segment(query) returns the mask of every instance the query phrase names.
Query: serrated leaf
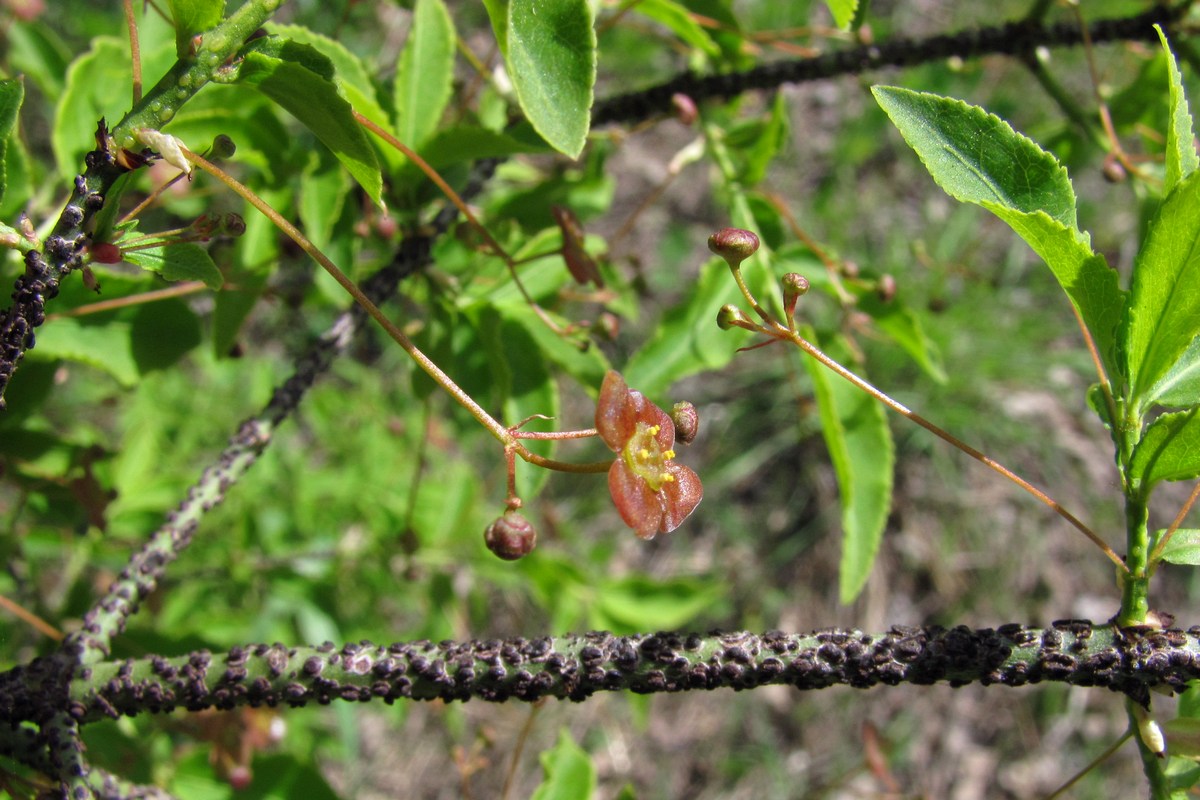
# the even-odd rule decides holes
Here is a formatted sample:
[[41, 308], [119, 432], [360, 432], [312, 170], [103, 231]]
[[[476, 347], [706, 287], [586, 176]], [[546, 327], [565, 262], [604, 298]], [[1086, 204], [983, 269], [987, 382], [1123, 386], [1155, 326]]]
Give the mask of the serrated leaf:
[[1200, 163], [1194, 141], [1193, 122], [1189, 109], [1180, 71], [1165, 34], [1160, 26], [1155, 26], [1168, 63], [1169, 82], [1170, 123], [1167, 129], [1167, 136], [1164, 184], [1164, 192], [1168, 193], [1181, 181], [1195, 171]]
[[353, 115], [350, 105], [339, 94], [333, 83], [298, 63], [287, 61], [257, 52], [246, 53], [239, 71], [238, 80], [254, 87], [293, 115], [329, 148], [376, 204], [381, 204], [382, 178], [375, 152]]
[[1176, 362], [1148, 392], [1157, 404], [1171, 408], [1184, 408], [1200, 404], [1200, 335], [1192, 342]]
[[[894, 466], [894, 446], [883, 405], [810, 357], [804, 357], [805, 366], [813, 380], [819, 407], [823, 435], [837, 475], [842, 515], [843, 539], [839, 573], [839, 596], [842, 603], [850, 603], [859, 595], [871, 571], [891, 507]], [[840, 360], [849, 351], [836, 342], [826, 352]]]
[[[392, 131], [390, 114], [381, 106], [370, 70], [363, 60], [338, 41], [318, 33], [304, 26], [269, 23], [265, 28], [270, 32], [286, 39], [310, 46], [327, 58], [333, 67], [332, 79], [342, 95], [356, 111], [387, 130]], [[403, 157], [389, 147], [383, 147], [383, 151], [390, 168], [395, 169], [403, 162]]]
[[219, 289], [223, 283], [223, 277], [210, 256], [204, 248], [192, 243], [177, 243], [159, 247], [128, 251], [123, 254], [124, 260], [161, 275], [164, 279], [172, 281], [184, 281], [195, 280], [202, 281], [210, 289]]
[[[1200, 529], [1186, 529], [1180, 528], [1175, 531], [1160, 555], [1160, 560], [1171, 564], [1196, 566], [1200, 564]], [[1154, 539], [1155, 547], [1165, 533], [1165, 529], [1156, 532]]]
[[1065, 169], [1049, 154], [994, 115], [960, 101], [894, 87], [873, 87], [874, 96], [943, 190], [959, 201], [981, 205], [1005, 221], [1043, 258], [1080, 313], [1110, 368], [1116, 368], [1115, 335], [1125, 301], [1116, 273], [1091, 249], [1088, 237], [1077, 230], [1075, 196]]
[[1086, 239], [1043, 212], [1026, 213], [999, 207], [987, 202], [981, 204], [1008, 224], [1048, 266], [1084, 321], [1111, 375], [1118, 374], [1117, 336], [1129, 294], [1121, 289], [1118, 273], [1110, 268], [1102, 255], [1094, 253]]
[[1156, 400], [1150, 391], [1174, 366], [1200, 331], [1200, 292], [1195, 290], [1200, 283], [1200, 173], [1194, 172], [1163, 200], [1150, 224], [1134, 263], [1129, 305], [1121, 330], [1122, 352], [1130, 388], [1130, 399], [1140, 413]]
[[1162, 414], [1148, 426], [1134, 450], [1130, 462], [1129, 473], [1132, 480], [1140, 482], [1147, 491], [1156, 483], [1163, 480], [1186, 480], [1200, 476], [1200, 409], [1194, 408], [1187, 411]]
[[826, 4], [833, 16], [836, 24], [839, 28], [846, 29], [855, 21], [859, 3], [858, 0], [825, 0]]
[[878, 86], [872, 88], [875, 98], [942, 188], [955, 199], [978, 204], [991, 203], [997, 206], [1026, 213], [1043, 212], [1073, 231], [1076, 227], [1076, 199], [1066, 171], [1054, 158], [1031, 140], [1013, 130], [1005, 121], [981, 108], [953, 99], [896, 87]]
[[567, 730], [561, 729], [557, 743], [552, 749], [542, 752], [539, 758], [544, 772], [544, 780], [534, 791], [531, 800], [591, 800], [596, 788], [596, 769], [589, 754], [575, 743]]
[[15, 129], [20, 109], [24, 96], [24, 88], [23, 81], [19, 79], [12, 80], [0, 80], [0, 202], [3, 198], [7, 187], [7, 159], [9, 138]]
[[417, 0], [411, 29], [398, 65], [395, 86], [396, 131], [399, 139], [415, 151], [421, 148], [434, 132], [451, 97], [455, 48], [455, 32], [452, 19], [442, 0]]
[[508, 71], [522, 109], [537, 132], [555, 149], [573, 158], [578, 157], [583, 149], [590, 124], [590, 115], [596, 71], [596, 38], [592, 23], [591, 8], [587, 0], [558, 0], [550, 4], [539, 0], [510, 0], [508, 10], [508, 44], [507, 61]]
[[176, 52], [180, 59], [188, 57], [192, 50], [192, 40], [194, 36], [217, 26], [223, 20], [225, 0], [167, 0], [175, 30]]

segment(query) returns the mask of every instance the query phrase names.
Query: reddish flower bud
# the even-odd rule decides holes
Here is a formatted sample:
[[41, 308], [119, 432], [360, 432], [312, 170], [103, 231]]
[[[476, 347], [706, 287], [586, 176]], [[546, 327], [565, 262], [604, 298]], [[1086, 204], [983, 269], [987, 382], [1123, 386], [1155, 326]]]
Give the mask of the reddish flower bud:
[[737, 268], [741, 262], [755, 253], [761, 244], [757, 235], [749, 231], [735, 228], [723, 228], [710, 236], [708, 240], [708, 246], [711, 251], [721, 257], [733, 268]]
[[556, 205], [551, 207], [551, 211], [561, 231], [563, 243], [563, 258], [570, 273], [577, 283], [584, 284], [591, 282], [598, 288], [603, 287], [603, 281], [596, 263], [584, 247], [585, 232], [577, 217], [569, 208]]
[[218, 234], [222, 227], [222, 216], [215, 212], [206, 212], [195, 219], [191, 225], [193, 232], [203, 240], [207, 240], [213, 236]]
[[809, 291], [810, 285], [806, 278], [798, 273], [787, 273], [781, 278], [784, 300], [784, 306], [789, 318], [794, 312], [798, 299]]
[[88, 249], [91, 256], [92, 260], [98, 263], [113, 264], [120, 263], [123, 259], [121, 248], [114, 244], [106, 242], [92, 243]]
[[682, 401], [675, 404], [669, 413], [676, 430], [676, 439], [685, 444], [690, 444], [695, 438], [698, 432], [699, 423], [698, 412], [693, 404], [687, 401]]
[[877, 287], [877, 292], [881, 300], [886, 303], [894, 299], [897, 289], [896, 279], [890, 274], [883, 274], [879, 280]]
[[676, 119], [682, 124], [689, 127], [694, 123], [698, 116], [698, 109], [693, 99], [688, 95], [681, 93], [676, 93], [671, 96], [671, 101], [675, 114]]
[[598, 317], [594, 329], [598, 337], [601, 337], [609, 341], [615, 341], [620, 331], [620, 321], [618, 317], [610, 312], [602, 312]]
[[518, 560], [531, 552], [536, 544], [536, 532], [532, 524], [523, 516], [515, 510], [508, 510], [488, 526], [484, 535], [485, 543], [489, 550], [503, 560]]

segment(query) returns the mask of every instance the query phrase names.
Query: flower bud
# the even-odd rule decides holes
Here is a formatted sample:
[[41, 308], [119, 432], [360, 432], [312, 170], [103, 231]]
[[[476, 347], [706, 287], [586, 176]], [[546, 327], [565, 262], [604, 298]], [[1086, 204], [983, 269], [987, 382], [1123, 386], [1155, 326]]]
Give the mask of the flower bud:
[[694, 123], [698, 116], [698, 109], [693, 99], [688, 95], [681, 93], [674, 93], [671, 98], [671, 103], [675, 114], [675, 118], [682, 124], [689, 127]]
[[1115, 160], [1106, 160], [1103, 166], [1103, 175], [1105, 180], [1110, 183], [1120, 183], [1125, 181], [1127, 177], [1127, 173], [1123, 165], [1119, 162]]
[[221, 228], [221, 233], [230, 237], [239, 237], [245, 233], [246, 228], [246, 224], [243, 217], [239, 214], [231, 212], [224, 215]]
[[697, 436], [699, 424], [698, 413], [693, 404], [687, 401], [682, 401], [675, 404], [670, 412], [670, 416], [675, 427], [676, 439], [684, 444], [690, 444]]
[[719, 311], [717, 317], [717, 325], [722, 330], [728, 330], [734, 327], [739, 327], [747, 329], [751, 329], [752, 323], [738, 307], [732, 304], [726, 304]]
[[753, 233], [746, 230], [734, 228], [723, 228], [710, 236], [708, 240], [708, 246], [711, 251], [721, 257], [733, 268], [737, 268], [741, 262], [755, 253], [760, 245], [759, 238]]
[[210, 148], [208, 156], [211, 161], [215, 161], [229, 158], [233, 156], [236, 151], [236, 145], [230, 137], [224, 134], [219, 134], [214, 139]]
[[620, 319], [615, 315], [607, 311], [601, 313], [598, 317], [594, 329], [597, 336], [608, 341], [615, 341], [619, 335], [620, 327]]
[[877, 292], [881, 300], [886, 303], [893, 300], [897, 290], [897, 286], [895, 278], [890, 274], [883, 274], [879, 280], [877, 287]]
[[219, 213], [213, 212], [206, 212], [196, 218], [191, 225], [193, 232], [203, 240], [207, 240], [213, 236], [218, 234], [222, 226], [222, 217]]
[[113, 243], [105, 242], [98, 242], [90, 245], [88, 249], [92, 259], [95, 263], [114, 264], [120, 263], [123, 259], [121, 248]]
[[798, 273], [786, 273], [780, 281], [783, 289], [784, 305], [785, 310], [789, 317], [794, 313], [798, 299], [809, 291], [810, 285], [806, 278]]
[[536, 543], [536, 532], [532, 524], [523, 516], [515, 510], [508, 510], [488, 526], [484, 535], [485, 543], [489, 550], [501, 559], [510, 561], [520, 559], [532, 551]]

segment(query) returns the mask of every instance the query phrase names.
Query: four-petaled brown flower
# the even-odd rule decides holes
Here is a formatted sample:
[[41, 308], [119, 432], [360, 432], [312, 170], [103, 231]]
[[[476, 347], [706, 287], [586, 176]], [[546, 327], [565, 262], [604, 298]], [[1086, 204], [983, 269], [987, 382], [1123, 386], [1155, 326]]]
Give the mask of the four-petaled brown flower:
[[639, 392], [628, 389], [624, 380], [616, 371], [608, 371], [602, 384], [596, 410], [596, 428], [601, 438], [618, 455], [608, 473], [610, 492], [622, 518], [642, 539], [651, 539], [658, 533], [667, 533], [677, 528], [702, 500], [703, 490], [699, 477], [690, 469], [674, 462], [675, 429], [670, 417]]

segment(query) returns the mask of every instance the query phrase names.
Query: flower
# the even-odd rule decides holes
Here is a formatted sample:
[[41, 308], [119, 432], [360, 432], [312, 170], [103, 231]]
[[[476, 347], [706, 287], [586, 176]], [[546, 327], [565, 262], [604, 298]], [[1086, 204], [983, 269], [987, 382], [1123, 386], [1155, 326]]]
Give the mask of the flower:
[[675, 427], [668, 415], [639, 392], [630, 390], [618, 372], [609, 371], [604, 378], [596, 409], [596, 428], [601, 438], [618, 455], [608, 472], [609, 488], [615, 504], [625, 523], [642, 539], [651, 539], [658, 533], [667, 533], [678, 527], [702, 500], [703, 490], [699, 477], [690, 469], [674, 462]]

